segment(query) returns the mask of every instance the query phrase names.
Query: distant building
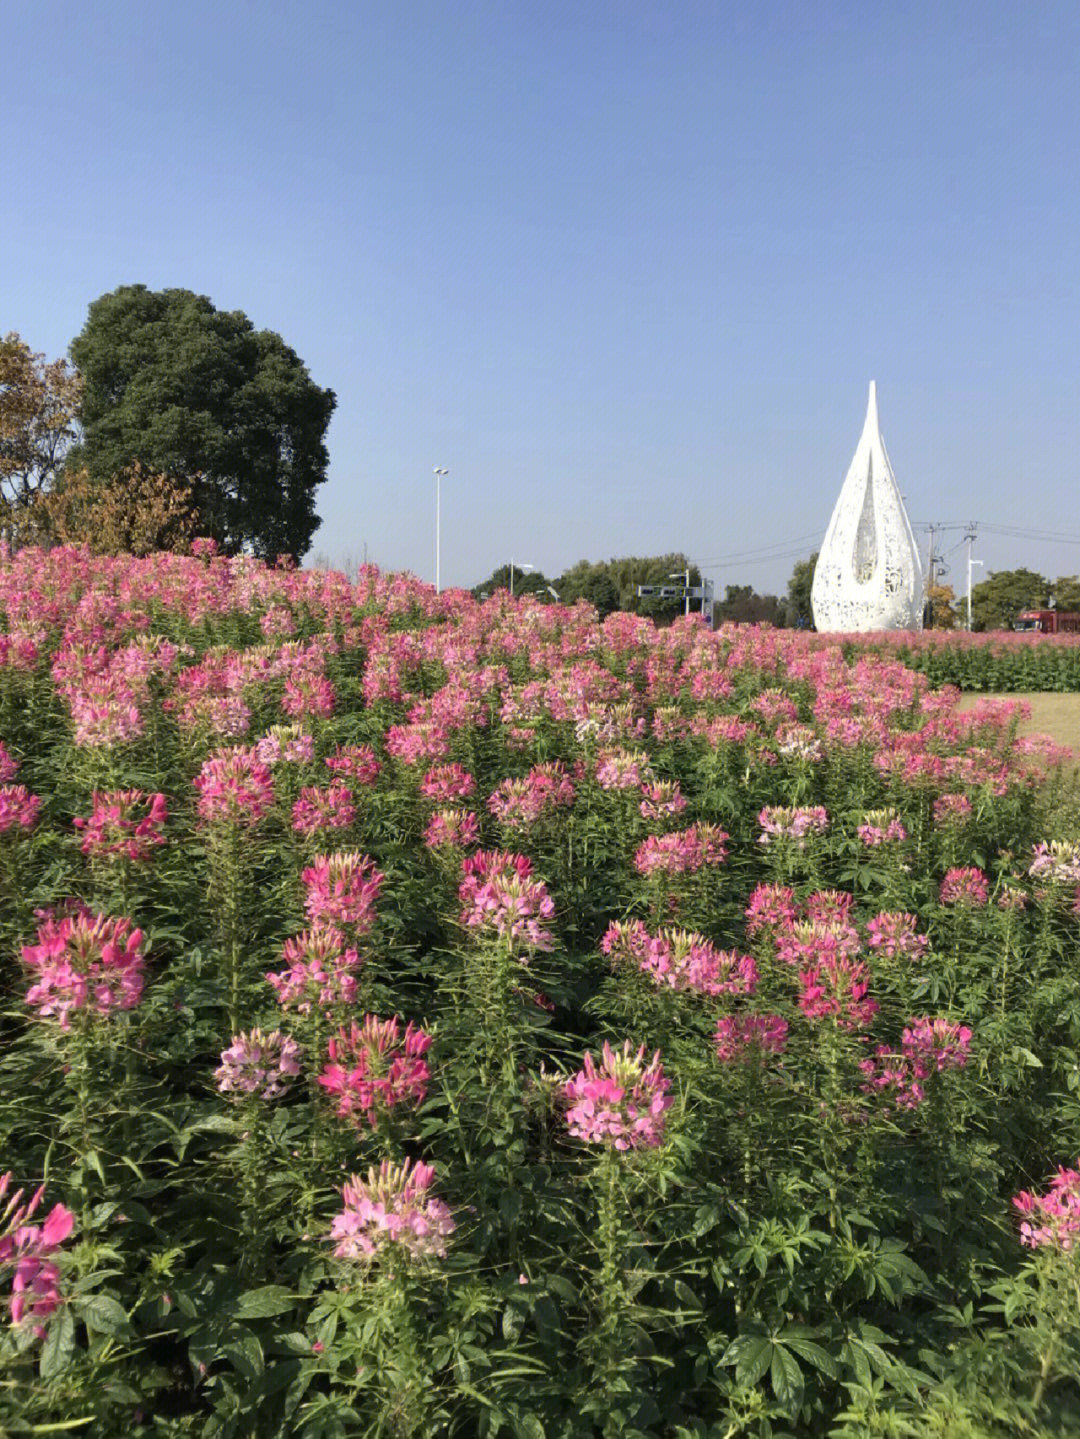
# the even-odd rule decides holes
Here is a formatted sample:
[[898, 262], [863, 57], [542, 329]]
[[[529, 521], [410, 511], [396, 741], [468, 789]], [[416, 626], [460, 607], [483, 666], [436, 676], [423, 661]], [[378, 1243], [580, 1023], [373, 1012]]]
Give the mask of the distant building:
[[819, 632], [843, 633], [922, 628], [924, 592], [922, 567], [907, 514], [880, 434], [875, 383], [871, 380], [867, 412], [862, 434], [835, 506], [816, 565], [811, 594], [815, 626]]

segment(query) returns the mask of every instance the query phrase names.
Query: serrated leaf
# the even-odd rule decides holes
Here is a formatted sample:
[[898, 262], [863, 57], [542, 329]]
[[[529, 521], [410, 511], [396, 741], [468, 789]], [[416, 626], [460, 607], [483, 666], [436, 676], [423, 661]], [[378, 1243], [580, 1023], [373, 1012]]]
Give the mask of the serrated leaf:
[[770, 1345], [773, 1351], [770, 1372], [770, 1382], [776, 1399], [788, 1413], [794, 1416], [801, 1405], [805, 1385], [802, 1372], [794, 1356], [781, 1343]]
[[111, 1335], [123, 1333], [127, 1329], [129, 1322], [127, 1314], [118, 1301], [108, 1295], [96, 1294], [78, 1302], [75, 1306], [79, 1316], [91, 1331]]
[[61, 1374], [71, 1361], [75, 1346], [75, 1326], [73, 1314], [67, 1307], [62, 1307], [55, 1315], [50, 1323], [40, 1359], [40, 1371], [42, 1379], [51, 1379]]
[[772, 1359], [773, 1344], [769, 1339], [759, 1336], [745, 1336], [741, 1344], [736, 1366], [736, 1381], [747, 1387], [754, 1387], [769, 1369]]

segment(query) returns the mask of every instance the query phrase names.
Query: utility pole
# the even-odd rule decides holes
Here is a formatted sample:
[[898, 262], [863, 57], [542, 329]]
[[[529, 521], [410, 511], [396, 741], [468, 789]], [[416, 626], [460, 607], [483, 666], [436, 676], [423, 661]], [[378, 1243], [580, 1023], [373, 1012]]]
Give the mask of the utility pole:
[[929, 536], [927, 562], [927, 579], [926, 600], [924, 608], [924, 627], [933, 628], [933, 605], [932, 592], [935, 580], [935, 565], [936, 561], [935, 538], [938, 527], [934, 523], [927, 526]]
[[967, 599], [966, 628], [969, 633], [972, 629], [972, 571], [973, 565], [982, 566], [983, 562], [972, 560], [972, 547], [977, 535], [977, 527], [976, 522], [970, 522], [968, 530], [965, 534], [964, 538], [968, 548], [967, 559]]

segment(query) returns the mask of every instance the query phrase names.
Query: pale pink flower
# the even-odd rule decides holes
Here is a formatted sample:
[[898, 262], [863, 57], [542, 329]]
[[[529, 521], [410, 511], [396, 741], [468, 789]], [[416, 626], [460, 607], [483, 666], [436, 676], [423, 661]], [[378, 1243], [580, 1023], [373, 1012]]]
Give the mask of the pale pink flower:
[[424, 845], [430, 849], [448, 848], [453, 849], [465, 849], [479, 842], [479, 821], [475, 813], [461, 808], [438, 809], [432, 816], [424, 832]]
[[526, 856], [498, 851], [479, 851], [463, 861], [463, 879], [458, 891], [462, 905], [461, 922], [482, 937], [495, 937], [503, 943], [524, 963], [530, 951], [550, 951], [555, 945], [548, 926], [554, 914], [554, 904], [544, 884], [532, 878], [532, 864]]
[[667, 987], [678, 991], [689, 990], [711, 997], [722, 995], [749, 995], [755, 992], [758, 977], [756, 965], [752, 957], [729, 951], [719, 951], [701, 934], [675, 929], [663, 929], [649, 941], [639, 965], [658, 987]]
[[857, 828], [856, 833], [866, 847], [878, 847], [888, 844], [901, 842], [907, 839], [907, 832], [895, 810], [889, 809], [868, 810], [864, 815], [862, 823]]
[[328, 1008], [354, 1004], [357, 992], [356, 970], [360, 967], [361, 959], [356, 949], [349, 947], [343, 933], [332, 924], [316, 924], [287, 941], [283, 948], [283, 956], [290, 965], [286, 970], [266, 974], [266, 980], [276, 991], [279, 1002], [284, 1010], [294, 1009], [303, 1014], [309, 1013], [313, 1007]]
[[621, 1151], [659, 1146], [663, 1142], [666, 1110], [672, 1105], [671, 1082], [664, 1076], [659, 1050], [646, 1062], [644, 1044], [635, 1053], [627, 1040], [620, 1051], [613, 1050], [605, 1041], [599, 1067], [589, 1052], [584, 1056], [583, 1069], [566, 1082], [563, 1093], [568, 1103], [567, 1122], [570, 1133], [586, 1142], [607, 1145]]
[[764, 929], [770, 929], [785, 925], [795, 920], [797, 913], [794, 891], [790, 887], [774, 883], [759, 883], [751, 894], [745, 913], [747, 920], [747, 934], [752, 936]]
[[334, 713], [336, 694], [332, 682], [322, 674], [307, 674], [300, 672], [292, 675], [286, 679], [282, 701], [282, 710], [296, 721], [311, 717], [328, 717]]
[[300, 725], [274, 725], [254, 744], [254, 754], [259, 761], [271, 769], [279, 763], [294, 764], [306, 764], [312, 760], [314, 752], [314, 741], [312, 736], [301, 729]]
[[642, 752], [618, 749], [606, 752], [598, 758], [596, 768], [596, 780], [600, 787], [607, 790], [618, 789], [639, 789], [654, 779], [648, 755]]
[[956, 829], [963, 826], [972, 812], [972, 805], [967, 796], [961, 793], [942, 794], [934, 803], [933, 808], [934, 827]]
[[552, 817], [558, 810], [573, 805], [575, 794], [574, 785], [559, 761], [535, 766], [523, 779], [505, 779], [487, 799], [487, 809], [503, 827], [516, 831], [525, 830], [542, 819]]
[[653, 784], [643, 784], [641, 791], [644, 796], [639, 805], [639, 811], [644, 819], [658, 820], [679, 814], [686, 808], [686, 800], [677, 781], [661, 781]]
[[354, 1174], [343, 1187], [344, 1210], [333, 1218], [330, 1236], [335, 1241], [334, 1256], [369, 1263], [393, 1245], [413, 1261], [445, 1257], [448, 1240], [456, 1228], [448, 1205], [428, 1193], [434, 1178], [434, 1167], [406, 1159], [399, 1165], [384, 1159], [378, 1170], [370, 1167], [366, 1179]]
[[247, 1098], [269, 1101], [285, 1095], [300, 1072], [300, 1050], [297, 1042], [276, 1030], [268, 1033], [256, 1029], [233, 1036], [230, 1046], [221, 1053], [221, 1065], [214, 1071], [218, 1090], [239, 1102]]
[[671, 832], [661, 835], [649, 835], [637, 848], [634, 858], [634, 868], [646, 877], [661, 873], [672, 875], [695, 873], [707, 866], [712, 867], [721, 865], [727, 857], [726, 841], [729, 835], [717, 826], [700, 821], [685, 830]]
[[352, 792], [340, 781], [334, 781], [327, 787], [303, 786], [292, 807], [292, 829], [298, 833], [312, 835], [325, 830], [347, 829], [355, 822], [356, 812]]
[[1029, 876], [1045, 880], [1053, 884], [1066, 884], [1075, 885], [1080, 882], [1080, 843], [1061, 841], [1043, 841], [1036, 845], [1028, 872]]
[[888, 958], [905, 957], [913, 960], [923, 958], [930, 942], [927, 936], [916, 932], [917, 918], [910, 913], [881, 911], [867, 923], [867, 942], [870, 949], [881, 953]]
[[761, 810], [758, 818], [761, 828], [758, 843], [766, 847], [778, 839], [792, 841], [800, 849], [804, 848], [808, 838], [823, 834], [829, 826], [827, 812], [823, 806], [799, 807], [767, 806]]

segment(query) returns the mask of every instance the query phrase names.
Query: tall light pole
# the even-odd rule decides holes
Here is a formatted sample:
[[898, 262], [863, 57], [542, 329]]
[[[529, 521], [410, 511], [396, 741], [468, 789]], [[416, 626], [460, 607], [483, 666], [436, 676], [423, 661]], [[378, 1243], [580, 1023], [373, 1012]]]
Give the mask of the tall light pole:
[[684, 571], [669, 574], [669, 578], [682, 580], [684, 585], [685, 595], [684, 615], [688, 616], [690, 612], [690, 597], [689, 593], [690, 585], [690, 570], [688, 566]]
[[[512, 557], [510, 563], [509, 590], [510, 597], [512, 598], [514, 594], [514, 585], [515, 563]], [[531, 571], [535, 569], [535, 565], [523, 563], [517, 563], [516, 569], [524, 571]]]
[[967, 605], [966, 628], [969, 633], [972, 629], [972, 569], [974, 565], [982, 566], [984, 562], [973, 560], [972, 555], [972, 546], [976, 536], [976, 528], [973, 522], [964, 538], [968, 546], [967, 563]]
[[436, 525], [435, 548], [435, 584], [437, 596], [441, 591], [440, 551], [441, 547], [441, 479], [449, 474], [449, 470], [441, 467], [434, 467], [433, 472], [436, 482]]

